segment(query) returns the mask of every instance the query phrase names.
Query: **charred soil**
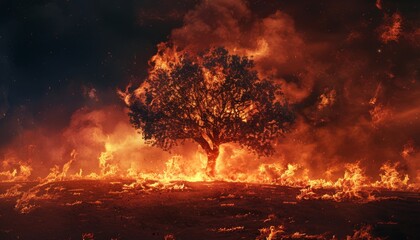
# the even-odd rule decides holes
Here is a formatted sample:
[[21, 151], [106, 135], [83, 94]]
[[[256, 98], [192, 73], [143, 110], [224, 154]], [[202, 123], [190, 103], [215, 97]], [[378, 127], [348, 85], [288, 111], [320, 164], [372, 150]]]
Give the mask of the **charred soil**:
[[[176, 182], [165, 184], [150, 182], [134, 185], [129, 181], [84, 181], [55, 182], [46, 184], [36, 190], [33, 197], [23, 200], [22, 193], [0, 198], [0, 239], [178, 239], [345, 239], [349, 237], [356, 239], [361, 236], [366, 236], [384, 239], [416, 239], [420, 237], [419, 207], [420, 194], [416, 192], [400, 192], [378, 191], [374, 193], [381, 198], [377, 200], [363, 203], [351, 200], [339, 202], [328, 200], [296, 200], [296, 196], [300, 193], [299, 189], [281, 186], [239, 183], [215, 182]], [[20, 183], [18, 190], [23, 193], [32, 191], [36, 183]], [[17, 183], [1, 183], [0, 194], [4, 194]], [[21, 213], [17, 203], [31, 209], [25, 213]]]

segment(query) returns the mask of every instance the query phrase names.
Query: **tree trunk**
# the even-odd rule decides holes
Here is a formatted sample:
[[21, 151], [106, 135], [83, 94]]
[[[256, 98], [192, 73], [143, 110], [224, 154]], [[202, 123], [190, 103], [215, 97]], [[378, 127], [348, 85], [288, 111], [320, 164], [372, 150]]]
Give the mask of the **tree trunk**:
[[217, 147], [213, 147], [213, 149], [209, 151], [207, 151], [207, 159], [206, 174], [210, 177], [212, 178], [215, 177], [215, 173], [216, 161], [218, 157], [219, 153], [219, 150], [218, 145]]

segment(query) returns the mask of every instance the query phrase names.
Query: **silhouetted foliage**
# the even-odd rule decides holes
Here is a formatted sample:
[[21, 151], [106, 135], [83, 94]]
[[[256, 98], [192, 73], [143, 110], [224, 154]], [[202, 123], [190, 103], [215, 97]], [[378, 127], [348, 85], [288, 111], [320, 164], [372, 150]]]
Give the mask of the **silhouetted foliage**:
[[153, 67], [149, 76], [141, 86], [130, 95], [129, 116], [134, 127], [141, 130], [145, 139], [150, 141], [155, 145], [163, 149], [168, 150], [181, 140], [192, 139], [200, 145], [206, 152], [208, 156], [207, 170], [209, 175], [214, 175], [215, 162], [219, 153], [219, 146], [224, 143], [235, 142], [261, 155], [269, 155], [273, 153], [272, 141], [283, 134], [294, 120], [294, 116], [283, 96], [279, 86], [266, 79], [260, 79], [254, 68], [254, 63], [252, 59], [235, 55], [230, 55], [225, 48], [214, 48], [199, 54], [191, 55], [187, 53], [180, 53], [173, 59], [162, 64], [158, 59], [164, 59], [166, 52], [161, 49], [151, 63]]

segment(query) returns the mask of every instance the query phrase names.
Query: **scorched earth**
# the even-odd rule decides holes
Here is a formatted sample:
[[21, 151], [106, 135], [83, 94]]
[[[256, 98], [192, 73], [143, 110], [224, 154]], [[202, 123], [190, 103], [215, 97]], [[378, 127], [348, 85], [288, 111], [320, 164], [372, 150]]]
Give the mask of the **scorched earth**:
[[347, 198], [339, 201], [324, 197], [336, 195], [338, 190], [328, 189], [309, 190], [277, 185], [223, 182], [179, 182], [136, 181], [75, 180], [71, 181], [48, 182], [43, 184], [38, 184], [32, 182], [12, 183], [1, 183], [0, 188], [1, 195], [0, 208], [0, 239], [190, 239], [419, 239], [419, 193], [407, 191], [373, 190], [368, 193], [361, 193], [365, 198]]

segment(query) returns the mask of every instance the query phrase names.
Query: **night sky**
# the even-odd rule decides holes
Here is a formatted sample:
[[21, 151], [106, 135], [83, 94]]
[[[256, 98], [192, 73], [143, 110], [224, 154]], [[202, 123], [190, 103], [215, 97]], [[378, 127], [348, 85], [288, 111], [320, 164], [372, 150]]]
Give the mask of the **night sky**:
[[[101, 0], [93, 1], [80, 0], [35, 1], [7, 0], [0, 2], [0, 148], [18, 140], [26, 130], [40, 129], [59, 134], [68, 126], [75, 111], [82, 108], [97, 109], [111, 105], [124, 106], [116, 93], [118, 89], [124, 89], [130, 82], [138, 85], [147, 75], [148, 61], [156, 52], [156, 44], [171, 40], [182, 48], [194, 50], [223, 45], [229, 48], [255, 49], [261, 39], [266, 39], [272, 52], [255, 63], [263, 75], [268, 72], [282, 83], [285, 91], [301, 120], [291, 138], [285, 141], [286, 145], [283, 149], [286, 153], [298, 143], [307, 146], [313, 143], [319, 145], [316, 150], [310, 150], [310, 154], [324, 154], [316, 157], [332, 159], [336, 156], [352, 159], [378, 159], [382, 161], [398, 158], [404, 145], [408, 143], [414, 145], [414, 157], [420, 157], [417, 150], [420, 142], [419, 115], [420, 18], [418, 1], [377, 1], [373, 0], [345, 1], [328, 0], [324, 1], [289, 1], [271, 0], [249, 1], [189, 1], [152, 0], [134, 1]], [[402, 18], [401, 32], [392, 40], [381, 39], [381, 35], [398, 17]], [[395, 117], [382, 126], [375, 125], [376, 115], [371, 112], [389, 108]], [[335, 100], [324, 108], [318, 105], [324, 96], [336, 95]], [[377, 97], [380, 104], [368, 105], [372, 97]], [[372, 146], [379, 151], [370, 152], [365, 146]], [[351, 135], [358, 130], [363, 137]], [[330, 142], [336, 142], [338, 146], [331, 147]], [[392, 150], [380, 152], [385, 147]], [[360, 154], [354, 153], [356, 148], [360, 150]]]
[[[117, 88], [124, 88], [127, 82], [145, 77], [148, 59], [154, 54], [156, 44], [167, 40], [172, 29], [182, 25], [182, 18], [186, 11], [194, 7], [193, 2], [189, 1], [73, 1], [10, 1], [0, 2], [0, 145], [10, 141], [22, 131], [48, 123], [51, 128], [61, 128], [68, 123], [70, 115], [77, 109], [85, 105], [92, 106], [120, 102], [115, 92]], [[95, 88], [97, 97], [91, 98], [88, 93]]]

